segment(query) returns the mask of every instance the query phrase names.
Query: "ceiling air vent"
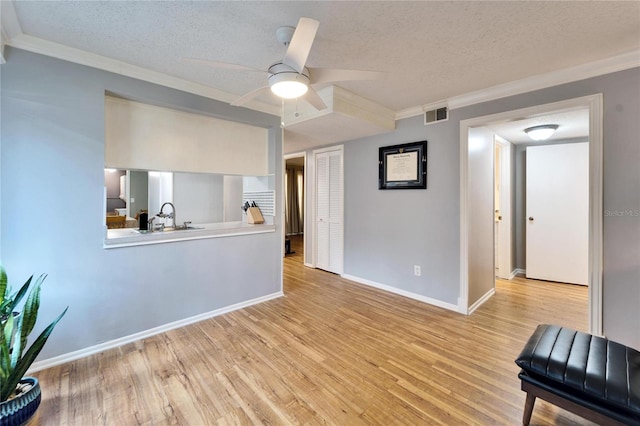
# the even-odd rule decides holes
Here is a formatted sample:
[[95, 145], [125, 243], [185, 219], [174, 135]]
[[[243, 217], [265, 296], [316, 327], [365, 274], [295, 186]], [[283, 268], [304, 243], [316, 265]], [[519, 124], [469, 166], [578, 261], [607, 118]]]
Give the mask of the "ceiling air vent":
[[448, 107], [442, 107], [435, 109], [429, 110], [424, 113], [424, 119], [425, 125], [433, 124], [434, 123], [448, 120]]

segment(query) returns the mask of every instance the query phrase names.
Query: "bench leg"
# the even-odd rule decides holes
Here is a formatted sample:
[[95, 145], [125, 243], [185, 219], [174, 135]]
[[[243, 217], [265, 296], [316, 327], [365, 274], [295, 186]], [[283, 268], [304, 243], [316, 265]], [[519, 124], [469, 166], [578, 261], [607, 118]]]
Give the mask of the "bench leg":
[[523, 422], [523, 426], [527, 426], [529, 425], [536, 398], [537, 397], [530, 393], [527, 393], [522, 422]]

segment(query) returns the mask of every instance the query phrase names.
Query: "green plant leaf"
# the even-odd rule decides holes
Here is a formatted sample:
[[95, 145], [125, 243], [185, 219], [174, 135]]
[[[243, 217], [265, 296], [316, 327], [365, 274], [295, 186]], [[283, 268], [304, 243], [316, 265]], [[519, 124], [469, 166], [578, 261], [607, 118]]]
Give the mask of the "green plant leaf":
[[3, 332], [4, 336], [4, 340], [8, 347], [11, 347], [11, 340], [13, 335], [14, 323], [14, 316], [11, 314], [6, 320], [4, 324], [4, 328]]
[[[33, 274], [25, 283], [20, 289], [13, 297], [13, 300], [11, 304], [10, 303], [10, 308], [8, 314], [10, 314], [15, 308], [27, 292], [33, 278]], [[44, 279], [42, 274], [39, 279], [40, 281]]]
[[21, 334], [21, 330], [23, 326], [23, 316], [19, 316], [16, 322], [16, 337], [11, 348], [10, 357], [11, 355], [10, 365], [11, 369], [15, 368], [18, 361], [22, 355], [22, 350], [26, 341], [23, 342], [21, 338], [20, 339]]
[[48, 338], [56, 325], [68, 310], [68, 306], [38, 337], [23, 356], [17, 363], [15, 368], [9, 375], [7, 379], [2, 384], [0, 391], [0, 401], [6, 401], [7, 399], [15, 389], [17, 385], [35, 359], [42, 349]]
[[36, 324], [40, 301], [41, 286], [47, 275], [41, 275], [36, 281], [32, 287], [27, 297], [22, 313], [22, 326], [21, 333], [18, 335], [21, 342], [21, 347], [25, 348], [28, 335], [30, 334]]
[[4, 377], [7, 377], [9, 373], [10, 355], [9, 350], [10, 352], [10, 345], [5, 342], [5, 335], [4, 331], [6, 323], [6, 321], [3, 325], [2, 333], [1, 331], [0, 336], [0, 369], [2, 372]]
[[10, 362], [11, 364], [10, 354], [11, 356], [11, 341], [13, 326], [13, 314], [9, 318], [2, 323], [2, 331], [0, 334], [0, 369], [3, 373], [3, 385], [4, 383], [4, 379], [10, 375], [11, 369]]
[[6, 272], [3, 266], [0, 265], [0, 295], [4, 297], [6, 295], [7, 285], [8, 281]]

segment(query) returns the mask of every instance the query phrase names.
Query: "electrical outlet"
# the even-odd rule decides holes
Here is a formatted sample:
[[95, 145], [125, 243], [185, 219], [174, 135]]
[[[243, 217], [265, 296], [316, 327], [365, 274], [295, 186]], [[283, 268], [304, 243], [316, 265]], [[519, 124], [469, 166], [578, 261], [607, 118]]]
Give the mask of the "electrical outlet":
[[421, 267], [418, 265], [414, 265], [414, 275], [417, 276], [421, 276]]

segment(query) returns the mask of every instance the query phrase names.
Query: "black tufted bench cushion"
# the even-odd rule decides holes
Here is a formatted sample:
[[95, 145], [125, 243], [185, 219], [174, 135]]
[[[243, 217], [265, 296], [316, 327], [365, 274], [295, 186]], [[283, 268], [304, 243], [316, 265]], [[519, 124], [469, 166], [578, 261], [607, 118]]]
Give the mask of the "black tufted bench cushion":
[[610, 340], [554, 325], [539, 325], [526, 344], [516, 363], [522, 370], [519, 375], [523, 389], [527, 394], [522, 424], [528, 426], [536, 397], [539, 397], [588, 419], [604, 425], [609, 424], [640, 425], [640, 352]]

